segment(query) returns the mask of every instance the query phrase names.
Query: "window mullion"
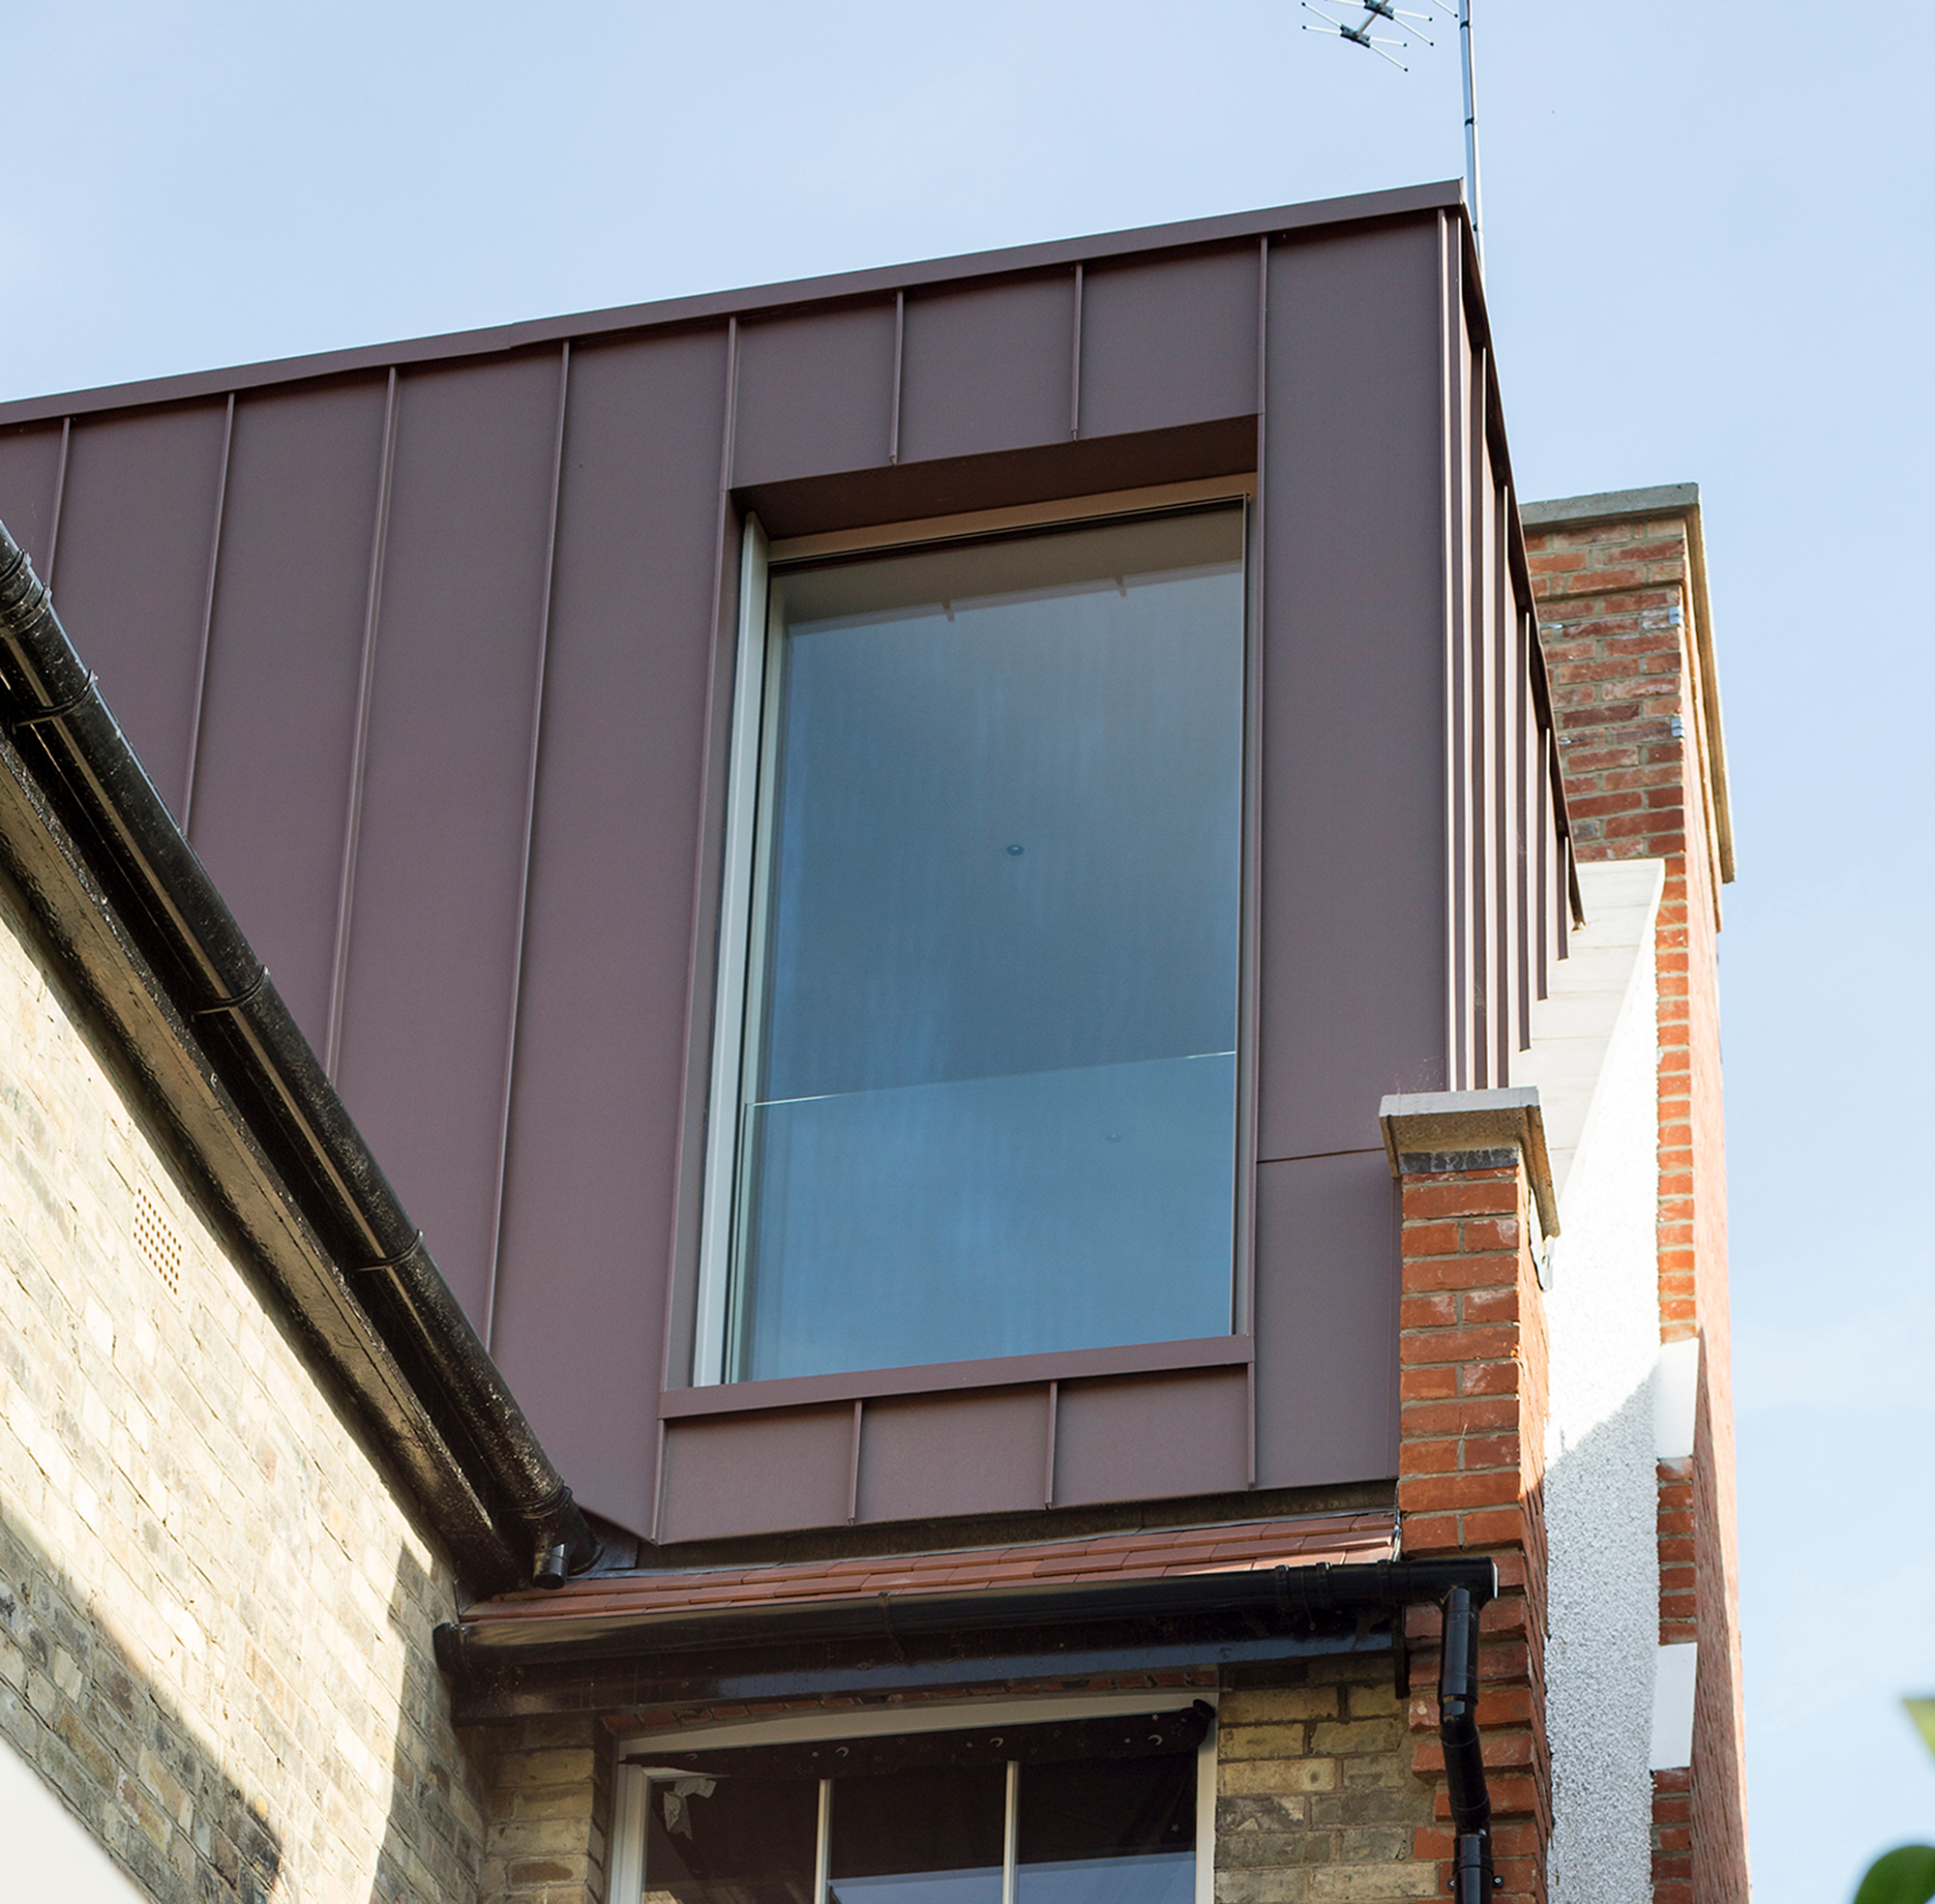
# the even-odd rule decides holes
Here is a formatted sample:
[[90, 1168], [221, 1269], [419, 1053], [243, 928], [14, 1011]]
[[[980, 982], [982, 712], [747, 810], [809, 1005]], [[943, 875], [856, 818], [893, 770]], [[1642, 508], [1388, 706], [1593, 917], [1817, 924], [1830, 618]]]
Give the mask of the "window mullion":
[[1016, 1904], [1017, 1887], [1018, 1805], [1019, 1761], [1007, 1761], [1006, 1766], [1001, 1904]]
[[814, 1890], [814, 1904], [828, 1904], [830, 1861], [830, 1830], [833, 1780], [823, 1777], [819, 1783], [819, 1795]]

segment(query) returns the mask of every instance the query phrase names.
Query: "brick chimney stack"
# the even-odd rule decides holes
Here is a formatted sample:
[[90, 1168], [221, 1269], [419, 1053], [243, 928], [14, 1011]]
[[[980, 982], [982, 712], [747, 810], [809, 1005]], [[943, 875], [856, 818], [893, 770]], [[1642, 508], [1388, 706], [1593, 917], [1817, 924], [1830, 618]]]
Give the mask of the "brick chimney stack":
[[1747, 1892], [1726, 1249], [1726, 1215], [1715, 953], [1722, 885], [1734, 877], [1733, 848], [1697, 486], [1688, 484], [1527, 505], [1523, 518], [1559, 730], [1575, 849], [1580, 860], [1659, 857], [1666, 869], [1656, 932], [1659, 1033], [1657, 1255], [1661, 1343], [1698, 1344], [1695, 1428], [1691, 1458], [1667, 1450], [1658, 1467], [1661, 1644], [1698, 1643], [1692, 1768], [1654, 1771], [1653, 1895], [1658, 1904], [1745, 1904]]

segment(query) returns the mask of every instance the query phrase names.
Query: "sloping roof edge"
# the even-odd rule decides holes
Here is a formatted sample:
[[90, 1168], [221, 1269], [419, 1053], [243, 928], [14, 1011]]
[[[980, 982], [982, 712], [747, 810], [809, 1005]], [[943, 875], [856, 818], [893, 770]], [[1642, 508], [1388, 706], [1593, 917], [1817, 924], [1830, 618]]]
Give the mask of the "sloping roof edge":
[[555, 1575], [592, 1563], [598, 1545], [254, 953], [143, 770], [68, 639], [26, 555], [0, 526], [0, 862], [15, 878], [288, 1308], [407, 1477], [472, 1590], [492, 1592], [533, 1578], [533, 1558]]
[[201, 397], [394, 366], [496, 353], [548, 342], [776, 312], [800, 305], [875, 296], [951, 282], [978, 279], [1456, 207], [1464, 203], [1463, 181], [1456, 180], [1208, 218], [651, 302], [0, 402], [0, 427]]

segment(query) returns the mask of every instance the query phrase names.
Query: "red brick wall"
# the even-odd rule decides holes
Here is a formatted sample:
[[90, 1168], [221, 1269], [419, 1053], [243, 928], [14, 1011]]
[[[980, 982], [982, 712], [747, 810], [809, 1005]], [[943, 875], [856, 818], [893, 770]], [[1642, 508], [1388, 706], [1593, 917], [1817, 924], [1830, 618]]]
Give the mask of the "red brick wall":
[[1661, 1904], [1744, 1904], [1746, 1887], [1724, 1161], [1715, 954], [1722, 867], [1716, 767], [1706, 747], [1710, 701], [1718, 690], [1698, 665], [1697, 512], [1680, 508], [1528, 527], [1528, 548], [1541, 616], [1577, 853], [1582, 860], [1659, 856], [1667, 867], [1655, 944], [1659, 981], [1659, 1303], [1662, 1340], [1699, 1337], [1702, 1351], [1695, 1458], [1660, 1468], [1661, 1639], [1700, 1642], [1694, 1756], [1690, 1779], [1663, 1773], [1655, 1782], [1655, 1895]]
[[[1544, 1311], [1529, 1246], [1528, 1187], [1522, 1164], [1484, 1167], [1477, 1152], [1474, 1168], [1407, 1173], [1402, 1179], [1401, 1426], [1398, 1490], [1406, 1558], [1489, 1553], [1498, 1564], [1502, 1592], [1481, 1621], [1479, 1723], [1495, 1817], [1494, 1843], [1502, 1898], [1543, 1900], [1550, 1828], [1550, 1770], [1544, 1732], [1545, 1544], [1542, 1495], [1548, 1363]], [[1412, 1612], [1414, 1770], [1437, 1786], [1437, 1823], [1417, 1832], [1416, 1856], [1440, 1860], [1440, 1889], [1449, 1881], [1452, 1844], [1437, 1730], [1438, 1614], [1420, 1607]]]

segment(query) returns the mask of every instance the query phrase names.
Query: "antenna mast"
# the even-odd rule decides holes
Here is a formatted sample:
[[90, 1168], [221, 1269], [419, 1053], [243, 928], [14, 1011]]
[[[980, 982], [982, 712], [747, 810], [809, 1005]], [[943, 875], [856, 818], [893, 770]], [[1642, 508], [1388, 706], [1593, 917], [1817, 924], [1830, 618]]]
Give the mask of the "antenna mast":
[[[1426, 19], [1428, 15], [1399, 9], [1393, 0], [1330, 0], [1361, 11], [1363, 17], [1354, 22], [1337, 18], [1313, 0], [1300, 0], [1304, 10], [1314, 14], [1324, 26], [1304, 25], [1304, 30], [1324, 32], [1325, 28], [1404, 71], [1410, 70], [1389, 48], [1407, 48], [1414, 40], [1429, 46], [1436, 43], [1412, 22]], [[1474, 242], [1482, 264], [1479, 173], [1471, 13], [1472, 0], [1457, 0], [1455, 15], [1460, 44], [1463, 87], [1466, 184]], [[1374, 36], [1370, 29], [1379, 18], [1411, 36], [1411, 41]], [[1449, 15], [1455, 10], [1444, 0], [1431, 0], [1440, 12]]]
[[1458, 0], [1458, 24], [1460, 40], [1465, 121], [1466, 175], [1475, 251], [1482, 261], [1479, 170], [1471, 13], [1471, 0]]

